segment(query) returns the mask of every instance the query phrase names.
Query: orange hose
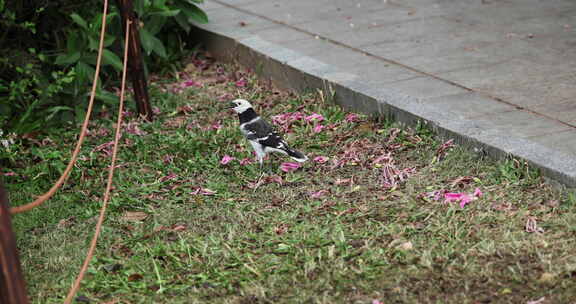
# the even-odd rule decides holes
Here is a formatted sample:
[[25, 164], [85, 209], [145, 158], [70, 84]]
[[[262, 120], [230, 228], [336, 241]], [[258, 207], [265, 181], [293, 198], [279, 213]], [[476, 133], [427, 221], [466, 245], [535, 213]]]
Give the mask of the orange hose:
[[124, 57], [122, 78], [120, 98], [118, 113], [111, 164], [109, 168], [107, 184], [98, 220], [96, 225], [94, 234], [92, 240], [82, 267], [64, 302], [65, 304], [69, 304], [72, 302], [75, 295], [80, 287], [81, 282], [87, 270], [89, 264], [94, 254], [98, 239], [105, 216], [106, 210], [111, 192], [117, 153], [121, 133], [123, 106], [124, 100], [125, 86], [127, 70], [128, 52], [129, 28], [131, 24], [131, 20], [126, 20], [126, 28], [124, 52]]

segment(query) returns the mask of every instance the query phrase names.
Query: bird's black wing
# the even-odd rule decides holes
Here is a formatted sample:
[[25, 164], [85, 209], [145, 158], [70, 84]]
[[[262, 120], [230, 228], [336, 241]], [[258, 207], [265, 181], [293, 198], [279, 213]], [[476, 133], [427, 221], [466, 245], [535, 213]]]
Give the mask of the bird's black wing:
[[271, 132], [270, 134], [265, 137], [257, 139], [256, 140], [264, 147], [268, 147], [282, 150], [289, 149], [288, 145], [287, 144], [284, 140], [279, 134], [275, 132]]
[[275, 134], [274, 128], [268, 123], [264, 119], [260, 118], [253, 122], [243, 125], [246, 132], [246, 137], [250, 140], [256, 140], [265, 138], [269, 136], [274, 135], [277, 137], [281, 137], [276, 133]]

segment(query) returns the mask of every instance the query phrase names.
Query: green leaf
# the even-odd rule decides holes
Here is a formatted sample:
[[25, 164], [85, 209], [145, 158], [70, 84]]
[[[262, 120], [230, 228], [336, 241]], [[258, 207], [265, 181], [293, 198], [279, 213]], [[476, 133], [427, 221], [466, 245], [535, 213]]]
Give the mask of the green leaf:
[[45, 119], [46, 121], [50, 121], [58, 112], [63, 111], [74, 111], [74, 109], [70, 107], [66, 106], [54, 106], [47, 110], [48, 113], [50, 113]]
[[166, 0], [153, 0], [153, 6], [158, 8], [162, 8], [166, 7]]
[[143, 16], [145, 15], [144, 12], [145, 7], [149, 5], [148, 4], [149, 2], [145, 0], [136, 0], [134, 3], [134, 10], [139, 16]]
[[100, 89], [96, 91], [96, 93], [95, 98], [102, 101], [107, 104], [110, 105], [117, 105], [119, 102], [119, 98], [117, 95], [105, 90]]
[[75, 52], [62, 54], [57, 57], [54, 63], [58, 65], [66, 65], [71, 64], [76, 62], [80, 59], [81, 55], [82, 54], [78, 51]]
[[167, 18], [160, 16], [153, 16], [149, 19], [150, 20], [144, 24], [145, 28], [153, 35], [154, 35], [158, 34], [166, 22]]
[[140, 36], [141, 43], [144, 50], [147, 55], [150, 55], [153, 50], [153, 41], [152, 41], [155, 37], [150, 34], [145, 28], [140, 28], [139, 32]]
[[76, 52], [80, 52], [83, 48], [83, 46], [81, 38], [76, 31], [70, 31], [68, 34], [67, 44], [66, 48], [67, 48], [68, 53]]
[[95, 66], [97, 61], [97, 57], [96, 53], [87, 53], [89, 54], [84, 53], [81, 58], [80, 61], [85, 63], [91, 66]]
[[81, 84], [85, 84], [93, 79], [95, 71], [94, 68], [87, 64], [81, 61], [80, 61], [76, 64], [75, 69], [75, 71], [78, 77], [76, 78], [78, 82], [79, 86]]
[[183, 3], [183, 4], [180, 8], [186, 16], [189, 23], [190, 22], [197, 22], [203, 24], [205, 24], [209, 22], [208, 18], [204, 11], [194, 4], [188, 3]]
[[181, 28], [185, 30], [186, 33], [189, 33], [191, 28], [190, 24], [189, 24], [187, 19], [183, 12], [179, 14], [175, 16], [175, 20]]
[[168, 56], [164, 45], [162, 41], [158, 39], [156, 39], [156, 43], [154, 43], [154, 52], [162, 58], [167, 58]]
[[88, 26], [85, 20], [79, 15], [75, 13], [72, 13], [70, 16], [74, 22], [83, 28], [87, 30], [88, 30]]
[[121, 60], [116, 54], [109, 50], [105, 49], [104, 49], [102, 54], [103, 58], [103, 64], [109, 64], [113, 66], [116, 70], [121, 71], [122, 71], [123, 67], [123, 64]]
[[75, 114], [76, 122], [78, 123], [82, 123], [84, 120], [86, 116], [86, 110], [84, 107], [78, 106], [76, 107], [75, 108]]
[[152, 12], [148, 15], [154, 16], [171, 17], [175, 16], [180, 13], [180, 10], [178, 9], [174, 9], [176, 10], [167, 10]]
[[117, 37], [114, 37], [110, 35], [111, 36], [106, 36], [104, 42], [104, 47], [108, 47], [112, 45], [115, 42], [116, 38]]
[[90, 50], [94, 51], [98, 50], [99, 46], [99, 40], [98, 40], [90, 35], [88, 35], [88, 46]]
[[165, 48], [161, 40], [160, 40], [148, 32], [145, 28], [141, 28], [140, 30], [140, 34], [142, 45], [148, 55], [150, 55], [152, 51], [162, 58], [166, 58], [167, 56]]

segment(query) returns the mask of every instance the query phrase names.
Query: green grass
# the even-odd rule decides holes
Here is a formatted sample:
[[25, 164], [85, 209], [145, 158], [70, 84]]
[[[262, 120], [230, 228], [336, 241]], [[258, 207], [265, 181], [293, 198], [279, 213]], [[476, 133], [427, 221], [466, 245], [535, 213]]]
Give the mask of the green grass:
[[[369, 303], [376, 299], [386, 303], [523, 303], [545, 297], [547, 303], [565, 303], [576, 298], [575, 194], [552, 189], [536, 172], [517, 159], [495, 162], [456, 146], [439, 153], [440, 144], [426, 128], [399, 129], [392, 123], [360, 116], [357, 122], [346, 122], [346, 113], [316, 92], [300, 96], [278, 90], [248, 73], [233, 72], [237, 67], [214, 65], [202, 72], [190, 65], [187, 71], [203, 88], [191, 87], [178, 94], [170, 94], [171, 79], [157, 80], [153, 86], [153, 102], [162, 112], [152, 124], [131, 120], [145, 135], [124, 133], [110, 208], [95, 257], [79, 294], [85, 301], [113, 303]], [[112, 139], [114, 114], [92, 123], [91, 132], [104, 132], [88, 138], [78, 165], [62, 190], [44, 206], [13, 218], [29, 291], [33, 303], [60, 303], [77, 273], [91, 237], [104, 187], [109, 157], [94, 148]], [[241, 166], [237, 161], [221, 166], [220, 161], [225, 154], [240, 159], [252, 157], [251, 150], [237, 129], [237, 117], [222, 108], [225, 94], [247, 98], [267, 117], [288, 112], [318, 113], [326, 117], [322, 124], [333, 127], [314, 134], [313, 124], [297, 121], [285, 137], [293, 146], [307, 153], [311, 160], [295, 172], [283, 173], [278, 166], [289, 159], [274, 156], [266, 161], [267, 178], [254, 190], [260, 172], [257, 163]], [[64, 167], [76, 136], [74, 128], [45, 134], [35, 142], [20, 142], [18, 156], [6, 170], [17, 174], [5, 177], [13, 205], [26, 203], [49, 188]], [[471, 193], [478, 187], [484, 194], [461, 209], [458, 204], [434, 199], [434, 191]], [[392, 187], [386, 186], [385, 169], [406, 170], [410, 175]], [[527, 220], [534, 219], [544, 233], [525, 232]], [[248, 86], [239, 88], [233, 82], [241, 77], [248, 79]], [[316, 155], [330, 158], [323, 164], [312, 161]], [[210, 189], [215, 195], [194, 194], [200, 189]], [[348, 160], [339, 167], [333, 161]], [[209, 128], [218, 121], [222, 128]], [[379, 156], [389, 157], [375, 163]]]

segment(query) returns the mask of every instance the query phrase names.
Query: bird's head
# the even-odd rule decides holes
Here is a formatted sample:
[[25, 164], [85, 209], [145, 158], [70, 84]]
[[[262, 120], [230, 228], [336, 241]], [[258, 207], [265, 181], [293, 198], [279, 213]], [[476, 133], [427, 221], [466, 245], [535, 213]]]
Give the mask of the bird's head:
[[230, 103], [230, 108], [232, 108], [235, 112], [240, 114], [249, 109], [253, 107], [252, 106], [247, 100], [241, 99], [236, 99]]

